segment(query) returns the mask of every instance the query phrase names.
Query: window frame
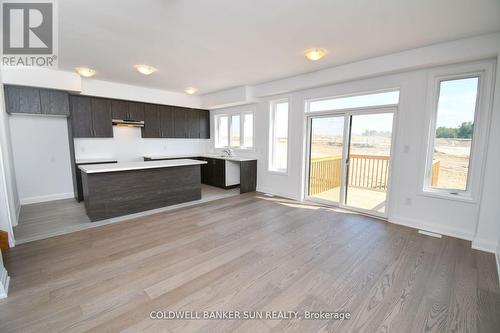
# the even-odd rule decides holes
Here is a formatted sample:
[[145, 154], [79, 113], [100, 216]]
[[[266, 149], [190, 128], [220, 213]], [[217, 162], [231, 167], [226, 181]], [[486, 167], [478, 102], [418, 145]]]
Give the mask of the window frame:
[[[421, 179], [420, 194], [426, 196], [468, 202], [477, 203], [484, 171], [484, 157], [486, 156], [489, 131], [488, 121], [491, 113], [491, 103], [492, 73], [494, 66], [490, 61], [480, 63], [450, 66], [444, 69], [430, 71], [428, 79], [427, 104], [428, 119], [427, 123], [428, 131], [425, 149], [425, 162]], [[432, 166], [436, 136], [436, 130], [441, 83], [445, 81], [457, 80], [478, 77], [478, 83], [474, 118], [474, 122], [466, 186], [466, 190], [454, 189], [435, 188], [430, 185], [432, 170]]]
[[[219, 150], [230, 148], [234, 150], [251, 151], [255, 149], [255, 111], [244, 110], [246, 111], [228, 112], [222, 113], [214, 115], [214, 129], [215, 133], [214, 140], [214, 149]], [[219, 125], [220, 124], [219, 119], [222, 117], [228, 117], [228, 126], [227, 130], [228, 140], [228, 146], [217, 146], [218, 141]], [[244, 116], [248, 114], [252, 114], [252, 147], [243, 146], [244, 140]], [[231, 137], [232, 117], [237, 115], [241, 116], [240, 117], [240, 146], [233, 146], [231, 141]]]
[[[268, 155], [267, 172], [282, 175], [288, 175], [289, 168], [290, 162], [290, 146], [289, 142], [290, 138], [290, 103], [289, 98], [281, 98], [283, 99], [274, 100], [269, 102], [269, 130], [268, 151]], [[275, 121], [276, 105], [284, 103], [288, 103], [287, 114], [287, 146], [286, 169], [281, 169], [273, 168], [274, 137], [275, 127]]]

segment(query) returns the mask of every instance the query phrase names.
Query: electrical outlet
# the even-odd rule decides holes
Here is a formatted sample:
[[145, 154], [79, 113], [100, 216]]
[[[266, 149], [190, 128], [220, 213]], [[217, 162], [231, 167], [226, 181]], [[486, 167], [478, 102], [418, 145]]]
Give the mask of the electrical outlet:
[[410, 151], [410, 146], [408, 145], [404, 145], [404, 153], [409, 153]]
[[412, 204], [412, 199], [408, 197], [406, 197], [405, 200], [405, 204], [409, 206], [413, 205]]

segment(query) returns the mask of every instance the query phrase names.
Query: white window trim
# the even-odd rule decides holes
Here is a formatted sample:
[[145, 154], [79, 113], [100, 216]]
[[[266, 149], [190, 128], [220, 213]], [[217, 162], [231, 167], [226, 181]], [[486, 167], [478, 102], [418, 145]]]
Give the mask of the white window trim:
[[[268, 156], [267, 171], [272, 174], [281, 175], [288, 175], [290, 160], [290, 103], [288, 98], [281, 99], [270, 101], [269, 108], [269, 125]], [[276, 169], [272, 167], [274, 140], [274, 120], [276, 108], [276, 104], [286, 103], [284, 102], [288, 103], [288, 110], [287, 139], [287, 162], [286, 169]]]
[[[215, 150], [221, 150], [225, 149], [230, 148], [237, 151], [255, 151], [255, 111], [244, 110], [246, 111], [228, 112], [214, 115], [214, 132], [215, 132], [213, 145]], [[252, 146], [250, 147], [241, 146], [244, 141], [244, 115], [253, 114], [253, 123], [252, 130], [253, 128], [252, 139]], [[228, 117], [228, 127], [227, 131], [228, 139], [228, 146], [217, 146], [218, 139], [218, 135], [219, 119], [224, 116]], [[231, 146], [231, 136], [232, 116], [240, 114], [240, 146]]]
[[[427, 121], [428, 127], [428, 132], [425, 149], [425, 156], [423, 170], [420, 185], [420, 194], [425, 196], [472, 203], [477, 203], [479, 196], [483, 178], [489, 131], [489, 121], [491, 113], [492, 85], [492, 81], [494, 66], [493, 61], [485, 61], [471, 64], [454, 65], [441, 69], [431, 70], [428, 77], [427, 110], [428, 117]], [[474, 117], [474, 127], [467, 180], [466, 190], [459, 190], [432, 188], [430, 185], [430, 175], [432, 168], [432, 163], [435, 139], [438, 105], [440, 83], [445, 80], [462, 79], [473, 77], [479, 77], [475, 116]]]

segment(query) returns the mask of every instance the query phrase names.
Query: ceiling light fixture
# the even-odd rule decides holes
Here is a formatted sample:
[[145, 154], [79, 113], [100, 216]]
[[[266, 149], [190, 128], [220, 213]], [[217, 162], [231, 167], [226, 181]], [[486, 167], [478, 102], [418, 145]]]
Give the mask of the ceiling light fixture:
[[80, 75], [84, 77], [91, 77], [95, 75], [96, 73], [97, 72], [93, 69], [85, 67], [76, 67], [75, 69], [78, 73]]
[[327, 53], [328, 52], [324, 49], [318, 48], [313, 48], [315, 49], [310, 49], [305, 51], [305, 57], [311, 61], [316, 61], [324, 57]]
[[185, 89], [185, 91], [186, 93], [191, 95], [194, 94], [198, 91], [198, 89], [194, 87], [189, 87]]
[[157, 71], [158, 70], [154, 67], [148, 65], [140, 64], [139, 64], [134, 66], [138, 72], [145, 75], [149, 75]]

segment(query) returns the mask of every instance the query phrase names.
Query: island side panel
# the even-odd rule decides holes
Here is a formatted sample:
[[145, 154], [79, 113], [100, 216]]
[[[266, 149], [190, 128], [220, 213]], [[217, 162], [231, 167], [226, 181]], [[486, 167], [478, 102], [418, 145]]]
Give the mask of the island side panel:
[[111, 172], [99, 173], [82, 173], [82, 177], [86, 211], [91, 221], [95, 221], [144, 211], [201, 199], [200, 165], [195, 165], [185, 166]]
[[256, 191], [257, 181], [257, 160], [252, 160], [248, 161], [240, 161], [240, 193], [252, 192]]

